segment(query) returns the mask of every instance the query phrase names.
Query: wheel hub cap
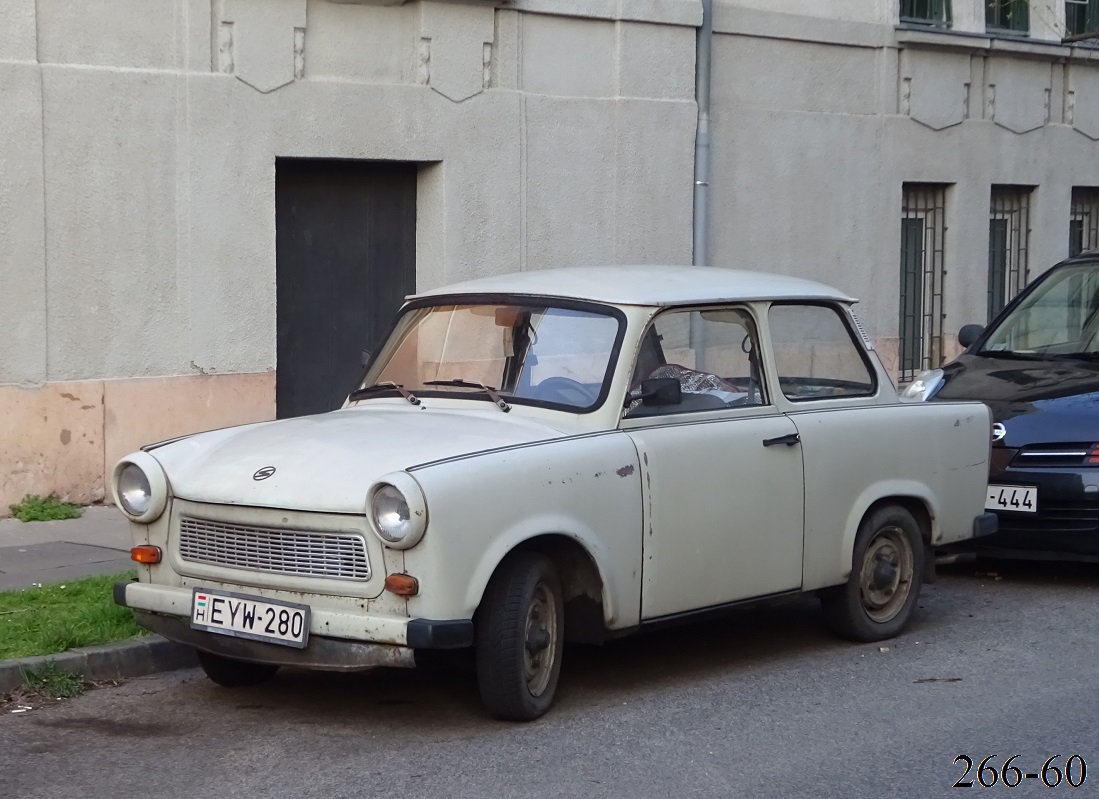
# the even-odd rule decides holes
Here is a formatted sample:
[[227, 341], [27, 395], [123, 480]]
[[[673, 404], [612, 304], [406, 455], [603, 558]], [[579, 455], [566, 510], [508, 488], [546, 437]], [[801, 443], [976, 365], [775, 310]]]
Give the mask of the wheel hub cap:
[[551, 592], [544, 583], [539, 583], [536, 587], [527, 612], [524, 660], [524, 674], [528, 689], [533, 696], [540, 696], [545, 690], [550, 680], [558, 646], [557, 635], [558, 626], [557, 609]]
[[914, 555], [907, 536], [899, 527], [891, 526], [881, 529], [868, 545], [863, 558], [859, 584], [861, 601], [864, 609], [871, 619], [880, 623], [888, 622], [897, 616], [904, 607], [910, 595], [914, 562]]

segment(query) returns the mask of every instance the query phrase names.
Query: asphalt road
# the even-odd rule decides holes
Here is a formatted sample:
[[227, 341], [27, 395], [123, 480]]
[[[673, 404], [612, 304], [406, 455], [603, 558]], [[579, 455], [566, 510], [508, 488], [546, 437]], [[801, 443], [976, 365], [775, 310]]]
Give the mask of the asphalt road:
[[496, 722], [482, 716], [472, 675], [459, 671], [398, 671], [341, 677], [285, 671], [269, 685], [233, 691], [216, 687], [193, 671], [136, 680], [19, 714], [0, 713], [0, 796], [7, 797], [325, 797], [735, 797], [953, 797], [965, 765], [953, 765], [958, 754], [999, 766], [1012, 754], [1025, 773], [1037, 773], [1048, 756], [1079, 754], [1095, 771], [1080, 788], [1025, 779], [1018, 788], [977, 785], [960, 795], [1099, 796], [1099, 624], [1095, 620], [1099, 567], [980, 564], [945, 569], [938, 583], [924, 588], [921, 611], [909, 632], [884, 646], [843, 644], [823, 633], [813, 601], [738, 614], [719, 626], [694, 626], [568, 652], [558, 702], [548, 716], [527, 726]]

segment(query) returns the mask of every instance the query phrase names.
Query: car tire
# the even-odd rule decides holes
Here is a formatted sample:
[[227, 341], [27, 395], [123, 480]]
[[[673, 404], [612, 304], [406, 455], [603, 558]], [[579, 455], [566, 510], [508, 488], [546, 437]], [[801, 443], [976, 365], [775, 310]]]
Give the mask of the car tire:
[[538, 553], [522, 552], [511, 556], [500, 566], [490, 581], [477, 616], [476, 637], [476, 668], [482, 704], [490, 715], [500, 720], [529, 721], [544, 715], [553, 702], [560, 672], [563, 650], [563, 604], [560, 580], [551, 559]]
[[219, 685], [226, 687], [242, 687], [255, 685], [271, 679], [279, 669], [279, 665], [239, 661], [196, 649], [198, 661], [207, 678]]
[[825, 622], [831, 631], [841, 637], [858, 642], [873, 642], [894, 637], [908, 625], [916, 607], [923, 579], [925, 548], [919, 524], [907, 509], [898, 505], [887, 505], [874, 510], [861, 523], [854, 542], [852, 568], [848, 582], [820, 595]]

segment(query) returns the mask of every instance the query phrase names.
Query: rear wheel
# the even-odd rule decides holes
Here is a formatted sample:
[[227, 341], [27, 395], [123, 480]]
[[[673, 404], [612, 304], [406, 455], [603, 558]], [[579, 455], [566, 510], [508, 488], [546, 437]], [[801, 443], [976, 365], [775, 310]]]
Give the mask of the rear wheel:
[[910, 512], [900, 505], [888, 505], [877, 509], [863, 520], [855, 539], [852, 569], [848, 582], [822, 596], [821, 601], [826, 623], [833, 632], [847, 639], [864, 642], [882, 640], [899, 634], [908, 624], [914, 612], [922, 584], [924, 549], [920, 527]]
[[279, 665], [247, 662], [235, 660], [203, 651], [196, 650], [198, 661], [206, 676], [212, 681], [224, 687], [243, 687], [259, 684], [272, 678], [279, 669]]
[[497, 719], [520, 721], [532, 720], [544, 714], [552, 704], [560, 672], [563, 642], [563, 605], [560, 581], [552, 562], [542, 554], [525, 552], [512, 556], [502, 564], [490, 582], [478, 614], [476, 645], [477, 673], [482, 702], [489, 713]]

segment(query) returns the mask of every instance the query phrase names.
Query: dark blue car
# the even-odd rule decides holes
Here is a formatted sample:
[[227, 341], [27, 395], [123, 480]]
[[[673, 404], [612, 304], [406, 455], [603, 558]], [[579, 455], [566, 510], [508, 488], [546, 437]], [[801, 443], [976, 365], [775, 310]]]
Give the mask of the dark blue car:
[[910, 399], [981, 400], [991, 407], [994, 419], [991, 468], [986, 508], [999, 514], [999, 532], [976, 541], [978, 554], [999, 557], [1018, 557], [1099, 562], [1099, 251], [1088, 252], [1057, 264], [1028, 287], [987, 326], [965, 325], [958, 336], [966, 352], [941, 369], [922, 374], [906, 393]]

